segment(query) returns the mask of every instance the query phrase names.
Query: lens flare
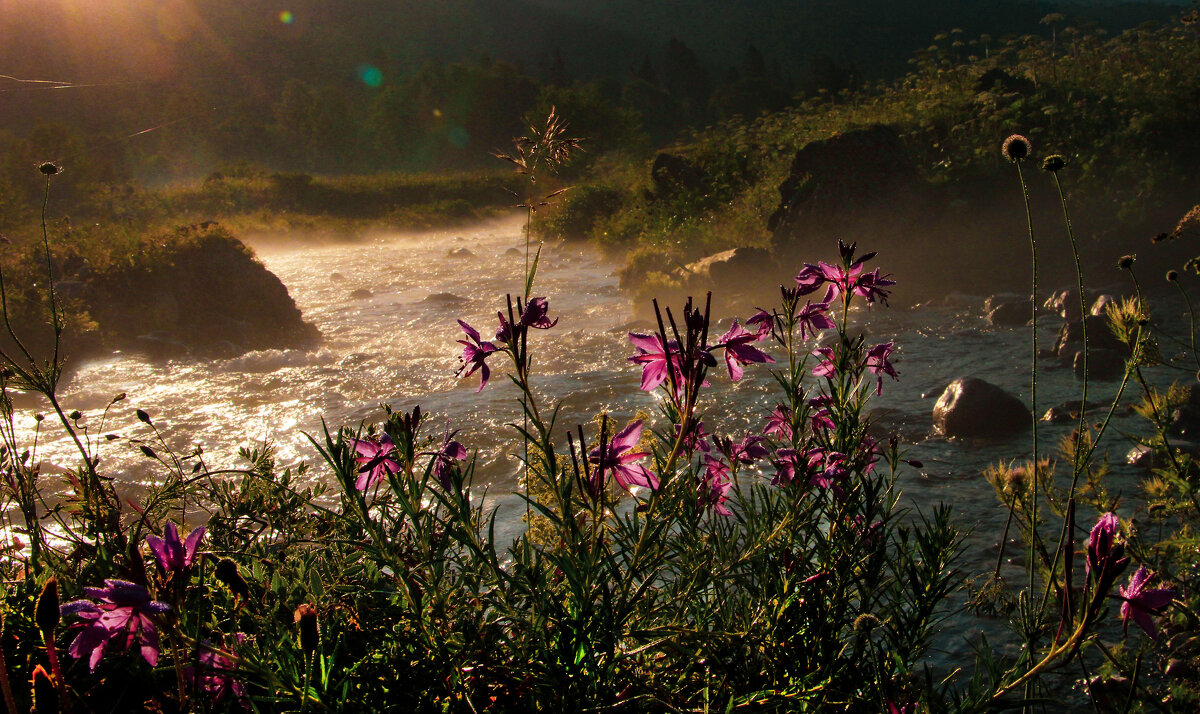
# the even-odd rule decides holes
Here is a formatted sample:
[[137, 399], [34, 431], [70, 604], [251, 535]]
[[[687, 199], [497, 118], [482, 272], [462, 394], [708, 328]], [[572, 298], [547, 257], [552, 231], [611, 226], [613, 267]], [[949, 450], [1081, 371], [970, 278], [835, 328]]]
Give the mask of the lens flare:
[[383, 79], [383, 75], [380, 69], [374, 66], [367, 64], [361, 64], [357, 69], [358, 78], [366, 85], [372, 87], [377, 87], [381, 86]]
[[284, 24], [291, 25], [294, 21], [294, 16], [292, 12], [287, 10], [280, 12], [279, 17], [280, 21]]

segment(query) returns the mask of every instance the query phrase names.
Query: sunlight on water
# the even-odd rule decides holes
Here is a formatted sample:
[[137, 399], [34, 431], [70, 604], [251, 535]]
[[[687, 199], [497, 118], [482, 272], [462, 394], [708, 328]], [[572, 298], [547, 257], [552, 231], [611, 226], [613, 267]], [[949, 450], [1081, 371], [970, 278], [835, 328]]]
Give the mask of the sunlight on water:
[[[167, 474], [126, 439], [154, 440], [150, 429], [136, 420], [135, 409], [147, 410], [168, 445], [183, 453], [202, 445], [209, 468], [237, 467], [237, 448], [274, 442], [281, 464], [313, 463], [315, 479], [324, 473], [305, 434], [320, 434], [323, 419], [331, 428], [381, 420], [381, 403], [406, 411], [418, 404], [433, 416], [426, 434], [462, 427], [458, 439], [477, 455], [477, 484], [500, 509], [499, 537], [509, 539], [521, 530], [522, 505], [511, 493], [519, 486], [514, 423], [521, 418], [516, 389], [505, 378], [502, 360], [494, 360], [492, 382], [477, 395], [478, 377], [456, 379], [460, 317], [490, 338], [506, 293], [521, 291], [524, 260], [520, 221], [508, 220], [467, 230], [381, 236], [357, 242], [257, 242], [260, 259], [282, 280], [305, 315], [325, 336], [319, 350], [266, 350], [223, 360], [150, 362], [121, 354], [84, 366], [72, 380], [62, 401], [67, 410], [80, 409], [107, 474], [115, 475], [118, 492]], [[969, 531], [960, 567], [969, 574], [991, 570], [1006, 512], [979, 473], [987, 464], [1030, 457], [1029, 436], [989, 443], [964, 443], [931, 436], [931, 411], [944, 386], [955, 377], [980, 376], [1025, 399], [1029, 391], [1027, 329], [988, 328], [975, 301], [905, 312], [879, 308], [853, 317], [872, 343], [896, 339], [900, 382], [886, 382], [876, 415], [887, 431], [898, 431], [923, 469], [907, 469], [900, 479], [906, 507], [928, 511], [938, 502], [952, 502], [959, 525]], [[546, 403], [563, 402], [557, 425], [563, 430], [605, 411], [622, 424], [642, 413], [657, 417], [656, 399], [638, 390], [640, 371], [628, 363], [631, 310], [617, 287], [616, 266], [584, 244], [546, 246], [534, 294], [548, 296], [555, 329], [531, 334], [536, 386]], [[747, 430], [760, 430], [776, 398], [768, 369], [747, 369], [745, 380], [731, 385], [723, 369], [715, 370], [701, 406], [708, 431], [740, 438]], [[1038, 412], [1078, 397], [1078, 384], [1068, 369], [1047, 368], [1041, 375]], [[67, 465], [78, 456], [64, 442], [43, 437], [36, 458]], [[1074, 425], [1044, 425], [1044, 454]], [[966, 638], [945, 642], [947, 662], [967, 652]], [[19, 427], [32, 437], [34, 406], [26, 399]], [[1114, 383], [1093, 384], [1092, 401], [1111, 398]], [[1115, 485], [1132, 486], [1133, 472], [1118, 466]], [[106, 405], [121, 391], [129, 395], [100, 421]], [[1115, 428], [1127, 431], [1135, 425], [1122, 411]], [[1052, 344], [1054, 327], [1048, 319], [1041, 343]], [[104, 442], [107, 433], [121, 434], [121, 440]], [[948, 627], [969, 626], [956, 618]]]

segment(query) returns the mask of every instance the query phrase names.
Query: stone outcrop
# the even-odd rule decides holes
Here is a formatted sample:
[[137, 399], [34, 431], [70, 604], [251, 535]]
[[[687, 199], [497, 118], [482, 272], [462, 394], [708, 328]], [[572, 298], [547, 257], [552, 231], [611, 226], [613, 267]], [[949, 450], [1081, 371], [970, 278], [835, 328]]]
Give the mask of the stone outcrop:
[[935, 431], [948, 437], [993, 438], [1007, 436], [1030, 428], [1032, 423], [1032, 413], [1021, 400], [990, 383], [978, 378], [969, 377], [957, 379], [949, 384], [938, 399], [933, 411], [933, 422]]
[[856, 227], [850, 223], [866, 222], [871, 224], [889, 213], [893, 219], [908, 215], [924, 182], [908, 156], [896, 131], [889, 126], [876, 125], [807, 144], [795, 153], [787, 179], [780, 186], [781, 203], [769, 219], [768, 225], [777, 244], [803, 243], [821, 236], [845, 235], [856, 239]]
[[95, 323], [94, 335], [85, 335], [74, 355], [102, 349], [130, 349], [162, 356], [219, 354], [226, 356], [253, 350], [311, 347], [319, 342], [321, 333], [304, 319], [284, 284], [255, 258], [252, 251], [226, 230], [211, 221], [204, 225], [185, 227], [161, 241], [152, 241], [128, 262], [90, 276], [79, 289], [75, 305]]

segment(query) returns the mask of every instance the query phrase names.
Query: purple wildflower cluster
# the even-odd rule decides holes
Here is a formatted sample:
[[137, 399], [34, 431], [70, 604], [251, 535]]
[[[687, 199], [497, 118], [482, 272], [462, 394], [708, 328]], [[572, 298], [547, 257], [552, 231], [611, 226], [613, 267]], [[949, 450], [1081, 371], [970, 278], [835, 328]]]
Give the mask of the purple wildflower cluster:
[[118, 579], [106, 579], [104, 588], [84, 587], [84, 594], [93, 600], [78, 600], [61, 605], [61, 615], [78, 615], [82, 628], [68, 649], [68, 654], [77, 659], [86, 659], [93, 673], [109, 647], [115, 643], [117, 647], [127, 649], [137, 644], [145, 661], [153, 667], [157, 664], [160, 653], [160, 642], [155, 620], [171, 609], [168, 604], [154, 600], [144, 586]]
[[847, 245], [839, 240], [839, 251], [843, 265], [833, 265], [828, 263], [806, 264], [795, 279], [799, 296], [816, 292], [823, 284], [827, 289], [821, 303], [826, 305], [839, 298], [846, 303], [853, 296], [863, 297], [869, 304], [878, 301], [886, 305], [888, 293], [885, 289], [895, 284], [889, 275], [882, 274], [878, 268], [870, 272], [865, 272], [863, 265], [876, 256], [877, 252], [870, 252], [855, 259], [856, 244]]
[[[352, 440], [352, 445], [357, 455], [354, 460], [359, 466], [359, 474], [355, 484], [356, 490], [365, 491], [379, 483], [386, 477], [397, 473], [402, 470], [397, 447], [388, 434], [384, 433], [376, 437]], [[454, 439], [459, 430], [451, 431], [447, 425], [440, 447], [436, 451], [422, 452], [418, 455], [433, 457], [431, 464], [432, 473], [446, 490], [451, 490], [451, 472], [455, 461], [467, 460], [469, 454], [465, 446]]]
[[[1115, 513], [1102, 514], [1090, 532], [1085, 563], [1086, 570], [1095, 583], [1097, 592], [1102, 595], [1109, 592], [1112, 586], [1128, 566], [1130, 559], [1125, 553], [1124, 543], [1120, 539], [1120, 522]], [[1157, 639], [1157, 631], [1152, 616], [1161, 614], [1169, 606], [1176, 596], [1175, 590], [1170, 588], [1147, 588], [1156, 575], [1143, 565], [1134, 572], [1127, 584], [1119, 587], [1120, 617], [1126, 630], [1131, 619], [1135, 622], [1151, 637]]]
[[507, 317], [503, 312], [497, 312], [499, 324], [494, 337], [502, 346], [490, 341], [482, 340], [479, 331], [461, 319], [457, 321], [468, 339], [457, 341], [464, 346], [460, 359], [462, 363], [457, 373], [465, 378], [479, 370], [481, 377], [481, 382], [477, 392], [485, 387], [490, 377], [490, 369], [486, 360], [496, 352], [507, 352], [520, 362], [523, 356], [524, 344], [529, 328], [545, 330], [556, 326], [558, 319], [550, 320], [548, 316], [548, 299], [544, 297], [534, 297], [525, 302], [517, 298], [515, 308], [510, 298]]

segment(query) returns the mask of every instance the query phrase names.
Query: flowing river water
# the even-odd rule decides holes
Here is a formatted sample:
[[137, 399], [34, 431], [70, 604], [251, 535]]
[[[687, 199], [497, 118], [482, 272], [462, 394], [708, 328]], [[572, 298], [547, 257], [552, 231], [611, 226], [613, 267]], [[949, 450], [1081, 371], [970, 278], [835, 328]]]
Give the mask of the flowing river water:
[[[323, 419], [330, 427], [382, 421], [381, 403], [406, 411], [416, 405], [437, 417], [427, 429], [439, 432], [446, 423], [477, 457], [476, 481], [499, 508], [500, 537], [510, 539], [521, 530], [524, 508], [516, 497], [519, 443], [511, 424], [521, 419], [516, 389], [498, 368], [486, 389], [477, 394], [478, 378], [456, 379], [460, 317], [490, 336], [506, 293], [520, 293], [525, 266], [520, 221], [509, 219], [473, 228], [378, 236], [354, 242], [252, 241], [262, 262], [285, 283], [305, 317], [325, 335], [320, 349], [253, 352], [233, 359], [152, 361], [122, 353], [81, 367], [64, 391], [64, 408], [82, 410], [92, 438], [111, 432], [124, 438], [99, 444], [103, 472], [116, 477], [117, 490], [164, 475], [126, 439], [151, 437], [150, 429], [136, 420], [135, 409], [147, 410], [171, 446], [183, 452], [201, 443], [210, 467], [237, 466], [237, 448], [271, 441], [281, 464], [309, 461], [314, 479], [326, 474], [305, 434], [319, 435]], [[899, 382], [887, 381], [875, 405], [882, 423], [897, 430], [922, 468], [906, 468], [900, 478], [904, 506], [928, 511], [941, 501], [951, 504], [957, 524], [969, 531], [958, 567], [968, 575], [992, 570], [1007, 513], [980, 474], [987, 465], [1031, 456], [1029, 434], [1000, 441], [966, 442], [931, 435], [931, 410], [944, 385], [958, 376], [980, 376], [1029, 402], [1029, 329], [992, 328], [981, 317], [982, 298], [965, 298], [906, 311], [878, 307], [854, 318], [872, 343], [896, 340]], [[655, 398], [639, 390], [640, 369], [625, 360], [633, 351], [626, 336], [634, 319], [628, 299], [618, 289], [615, 264], [584, 244], [561, 244], [544, 249], [534, 294], [548, 296], [556, 328], [531, 334], [536, 384], [544, 403], [563, 403], [557, 424], [567, 429], [605, 411], [623, 424], [640, 412], [655, 414]], [[713, 371], [703, 406], [707, 430], [740, 438], [748, 429], [760, 430], [777, 400], [768, 366], [749, 365], [744, 380], [732, 385], [723, 369]], [[1039, 377], [1038, 411], [1080, 396], [1070, 369], [1046, 369]], [[944, 664], [962, 662], [979, 620], [955, 616], [949, 620], [939, 657]], [[68, 446], [48, 431], [41, 436], [38, 459], [68, 462]], [[1041, 451], [1046, 454], [1075, 423], [1043, 426]], [[1132, 494], [1136, 473], [1118, 465], [1112, 487]], [[1116, 392], [1116, 383], [1095, 383], [1088, 401], [1106, 401]], [[1020, 548], [1012, 546], [1005, 572], [1011, 580], [1021, 577]], [[1130, 432], [1137, 422], [1120, 409], [1115, 428]], [[32, 408], [18, 412], [20, 430], [32, 433]], [[1040, 343], [1051, 346], [1057, 322], [1048, 317]], [[100, 422], [105, 405], [120, 391], [129, 395]], [[1127, 447], [1119, 438], [1108, 442], [1118, 464]], [[875, 260], [886, 272], [887, 254]], [[720, 316], [722, 333], [731, 316]]]

